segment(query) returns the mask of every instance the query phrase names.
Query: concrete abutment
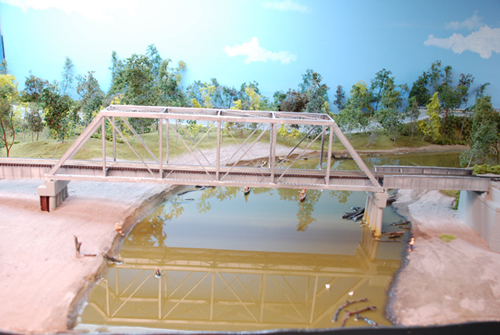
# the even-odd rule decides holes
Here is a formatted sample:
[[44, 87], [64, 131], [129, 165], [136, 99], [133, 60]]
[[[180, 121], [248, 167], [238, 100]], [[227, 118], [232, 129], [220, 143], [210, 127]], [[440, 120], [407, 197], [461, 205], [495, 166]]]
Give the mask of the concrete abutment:
[[475, 230], [488, 244], [491, 250], [498, 252], [500, 252], [500, 189], [490, 186], [490, 190], [488, 193], [471, 191], [461, 191], [458, 209], [457, 216], [469, 226]]
[[70, 181], [56, 180], [51, 181], [47, 181], [43, 184], [38, 187], [38, 195], [40, 196], [40, 200], [41, 210], [49, 212], [55, 210], [69, 195], [67, 186]]
[[370, 228], [374, 233], [375, 237], [381, 237], [382, 233], [383, 210], [387, 205], [387, 200], [389, 196], [388, 192], [379, 193], [371, 192], [367, 192], [367, 197], [364, 216], [363, 217], [364, 221], [368, 224]]

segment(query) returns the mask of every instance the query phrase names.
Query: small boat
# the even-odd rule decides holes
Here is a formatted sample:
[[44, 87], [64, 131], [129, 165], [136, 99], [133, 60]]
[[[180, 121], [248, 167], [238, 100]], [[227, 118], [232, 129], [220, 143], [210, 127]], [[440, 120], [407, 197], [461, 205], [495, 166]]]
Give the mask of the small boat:
[[306, 199], [307, 195], [306, 193], [306, 189], [303, 189], [300, 194], [299, 197], [300, 202], [302, 202]]
[[243, 191], [243, 192], [245, 195], [249, 194], [251, 189], [249, 187], [245, 187]]

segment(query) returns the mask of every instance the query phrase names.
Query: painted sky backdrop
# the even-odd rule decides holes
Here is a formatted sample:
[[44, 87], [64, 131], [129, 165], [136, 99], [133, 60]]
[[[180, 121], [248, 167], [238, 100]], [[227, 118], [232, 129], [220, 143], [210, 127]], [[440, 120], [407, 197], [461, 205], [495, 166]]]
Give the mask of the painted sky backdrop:
[[462, 73], [475, 75], [473, 90], [485, 82], [491, 82], [486, 92], [492, 95], [495, 108], [500, 106], [500, 0], [421, 0], [417, 1], [333, 0], [197, 0], [172, 1], [162, 0], [96, 0], [77, 1], [55, 0], [0, 0], [0, 19], [9, 71], [18, 79], [21, 89], [30, 70], [38, 77], [60, 81], [65, 57], [71, 57], [78, 75], [93, 70], [104, 92], [109, 89], [111, 77], [109, 69], [112, 51], [116, 51], [121, 59], [129, 58], [133, 53], [144, 54], [148, 45], [155, 44], [161, 56], [177, 63], [180, 59], [187, 63], [187, 68], [183, 75], [184, 89], [195, 80], [207, 81], [215, 77], [221, 84], [238, 87], [244, 82], [257, 81], [262, 93], [270, 98], [276, 90], [297, 89], [307, 68], [319, 72], [330, 89], [331, 101], [337, 85], [342, 85], [347, 93], [357, 81], [369, 82], [381, 68], [391, 70], [397, 84], [406, 83], [410, 86], [436, 60], [453, 67], [455, 81]]

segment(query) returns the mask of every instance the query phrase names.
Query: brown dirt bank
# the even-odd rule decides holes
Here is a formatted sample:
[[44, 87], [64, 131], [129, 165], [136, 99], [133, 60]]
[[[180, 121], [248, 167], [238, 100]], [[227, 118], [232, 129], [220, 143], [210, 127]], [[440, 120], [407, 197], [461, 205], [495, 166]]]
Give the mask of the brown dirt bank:
[[[364, 150], [357, 150], [358, 153], [363, 154], [386, 154], [409, 153], [430, 153], [457, 152], [461, 152], [466, 150], [469, 146], [461, 145], [436, 145], [432, 144], [427, 146], [417, 147], [401, 147], [390, 149], [376, 149], [372, 150], [368, 149]], [[342, 151], [335, 151], [335, 153], [347, 153], [347, 149]]]
[[[105, 265], [101, 253], [111, 250], [114, 244], [121, 244], [122, 237], [114, 230], [116, 222], [123, 224], [125, 233], [132, 227], [134, 217], [138, 215], [146, 203], [152, 204], [171, 187], [151, 184], [72, 182], [69, 188], [69, 196], [60, 207], [50, 213], [40, 211], [39, 199], [36, 188], [44, 181], [36, 180], [0, 180], [0, 232], [0, 278], [0, 329], [18, 332], [54, 333], [68, 330], [73, 326], [74, 318], [81, 299], [93, 284]], [[74, 235], [82, 242], [81, 254], [95, 254], [95, 257], [76, 257]]]
[[[414, 251], [403, 256], [403, 267], [398, 273], [390, 291], [390, 300], [387, 311], [393, 316], [395, 322], [404, 326], [459, 323], [470, 321], [500, 320], [500, 253], [493, 252], [474, 230], [457, 218], [456, 212], [450, 208], [453, 199], [436, 191], [427, 191], [399, 190], [398, 199], [393, 205], [399, 213], [411, 220], [413, 225], [412, 232], [415, 239]], [[454, 234], [456, 239], [446, 243], [437, 236], [442, 234]]]

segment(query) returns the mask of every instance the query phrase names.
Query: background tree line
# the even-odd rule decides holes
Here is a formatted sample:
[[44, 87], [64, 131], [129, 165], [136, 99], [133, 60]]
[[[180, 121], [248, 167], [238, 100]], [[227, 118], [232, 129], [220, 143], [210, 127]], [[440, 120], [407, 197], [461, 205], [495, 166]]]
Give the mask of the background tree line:
[[[70, 136], [79, 134], [98, 112], [112, 103], [139, 105], [283, 111], [311, 113], [326, 113], [332, 116], [344, 132], [350, 135], [361, 132], [366, 134], [367, 146], [383, 131], [395, 142], [400, 135], [408, 135], [412, 141], [414, 135], [419, 134], [423, 140], [438, 144], [468, 144], [470, 148], [462, 157], [465, 165], [500, 159], [500, 118], [491, 105], [491, 97], [485, 93], [488, 83], [482, 84], [475, 92], [470, 91], [475, 78], [470, 74], [461, 74], [454, 80], [452, 66], [443, 66], [439, 60], [435, 62], [417, 78], [410, 88], [407, 84], [397, 85], [391, 71], [382, 68], [370, 81], [370, 86], [361, 80], [351, 86], [347, 100], [343, 87], [337, 84], [333, 102], [329, 100], [329, 86], [325, 83], [321, 74], [309, 69], [302, 75], [302, 80], [296, 88], [276, 92], [269, 98], [262, 94], [257, 82], [242, 83], [240, 87], [222, 85], [214, 78], [207, 82], [195, 81], [185, 89], [181, 86], [182, 74], [187, 65], [181, 61], [174, 65], [171, 59], [161, 57], [153, 43], [144, 54], [134, 54], [125, 59], [120, 59], [116, 52], [112, 52], [110, 65], [111, 85], [107, 93], [102, 90], [92, 71], [82, 75], [75, 75], [74, 65], [68, 56], [64, 62], [60, 81], [49, 82], [30, 73], [25, 79], [24, 91], [18, 92], [16, 78], [7, 73], [7, 64], [2, 62], [0, 78], [0, 135], [8, 156], [17, 134], [30, 132], [32, 139], [46, 128], [50, 131], [50, 135], [63, 142]], [[144, 133], [151, 131], [155, 120], [136, 119], [130, 121]], [[281, 136], [297, 136], [297, 129], [280, 129]], [[459, 116], [450, 113], [458, 108], [463, 110]], [[73, 99], [69, 94], [75, 90], [79, 99]], [[332, 114], [331, 106], [337, 107], [339, 114]], [[474, 104], [469, 105], [469, 98], [475, 94]], [[190, 130], [196, 128], [196, 122], [192, 122]]]

